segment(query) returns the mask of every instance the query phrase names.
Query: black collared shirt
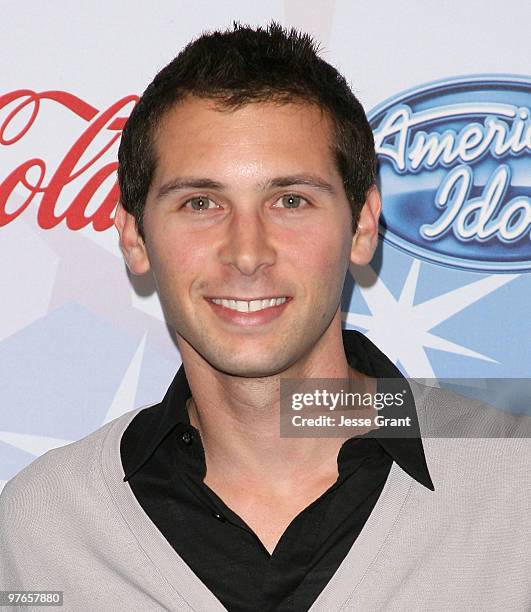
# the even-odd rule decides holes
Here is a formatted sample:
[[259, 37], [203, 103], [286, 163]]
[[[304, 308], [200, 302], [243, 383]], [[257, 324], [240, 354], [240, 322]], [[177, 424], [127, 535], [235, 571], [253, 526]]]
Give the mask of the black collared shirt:
[[[140, 411], [122, 435], [121, 455], [125, 478], [143, 509], [179, 555], [230, 612], [253, 612], [257, 611], [300, 612], [308, 610], [342, 562], [375, 506], [394, 461], [420, 483], [433, 490], [420, 437], [408, 438], [376, 438], [360, 436], [346, 440], [338, 454], [338, 479], [332, 486], [293, 519], [270, 554], [250, 527], [217, 496], [203, 481], [206, 471], [205, 457], [199, 431], [190, 425], [185, 402], [192, 395], [182, 365], [161, 403]], [[375, 345], [359, 332], [343, 330], [343, 342], [349, 366], [374, 378], [403, 378], [400, 372]], [[416, 412], [413, 405], [411, 413], [418, 432]]]

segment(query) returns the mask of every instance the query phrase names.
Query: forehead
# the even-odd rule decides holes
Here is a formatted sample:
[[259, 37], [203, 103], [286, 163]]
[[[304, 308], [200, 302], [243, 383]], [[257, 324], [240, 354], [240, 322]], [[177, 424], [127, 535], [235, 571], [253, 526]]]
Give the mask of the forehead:
[[167, 170], [193, 171], [196, 164], [214, 164], [218, 166], [224, 162], [246, 164], [255, 168], [261, 164], [276, 165], [288, 164], [306, 166], [294, 170], [310, 170], [309, 165], [316, 171], [335, 173], [335, 167], [332, 150], [333, 142], [333, 124], [327, 113], [315, 105], [301, 102], [280, 103], [274, 102], [252, 102], [231, 110], [212, 100], [189, 96], [165, 113], [156, 131], [154, 140], [157, 162], [157, 174], [168, 166], [173, 166]]

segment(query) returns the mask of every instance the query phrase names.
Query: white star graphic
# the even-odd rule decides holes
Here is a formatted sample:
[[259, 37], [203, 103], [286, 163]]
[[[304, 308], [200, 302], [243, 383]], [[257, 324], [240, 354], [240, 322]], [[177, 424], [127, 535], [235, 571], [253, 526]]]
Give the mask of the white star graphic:
[[118, 417], [135, 408], [135, 399], [139, 381], [147, 337], [145, 332], [132, 358], [125, 374], [122, 380], [104, 419], [102, 425]]
[[379, 346], [394, 363], [400, 361], [408, 374], [418, 377], [435, 378], [435, 374], [425, 350], [431, 348], [497, 363], [494, 359], [431, 333], [431, 329], [485, 296], [518, 277], [518, 274], [506, 275], [492, 275], [453, 290], [414, 306], [414, 301], [421, 261], [414, 259], [398, 300], [393, 295], [371, 266], [354, 267], [350, 270], [372, 315], [349, 313], [343, 313], [343, 321], [351, 326], [362, 328], [369, 339]]
[[[134, 404], [147, 337], [145, 332], [131, 360], [127, 370], [108, 410], [100, 426], [101, 426], [135, 408]], [[0, 431], [0, 441], [22, 450], [36, 457], [40, 456], [52, 449], [72, 443], [74, 441], [44, 436], [5, 431]], [[6, 484], [7, 480], [0, 480], [0, 493]]]

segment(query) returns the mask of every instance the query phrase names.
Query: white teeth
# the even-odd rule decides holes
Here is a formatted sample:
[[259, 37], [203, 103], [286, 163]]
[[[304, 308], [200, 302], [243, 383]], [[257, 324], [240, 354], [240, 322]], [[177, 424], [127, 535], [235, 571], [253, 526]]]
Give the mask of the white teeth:
[[262, 306], [263, 302], [262, 300], [254, 300], [250, 302], [249, 303], [249, 312], [255, 312], [260, 310], [264, 307]]
[[288, 299], [285, 297], [278, 297], [280, 298], [275, 298], [260, 300], [245, 301], [241, 300], [230, 300], [213, 298], [212, 301], [217, 304], [233, 310], [244, 313], [251, 312], [255, 312], [267, 308], [279, 305], [285, 302]]
[[236, 301], [236, 310], [240, 312], [248, 312], [249, 310], [249, 302], [243, 301], [238, 301], [240, 300]]

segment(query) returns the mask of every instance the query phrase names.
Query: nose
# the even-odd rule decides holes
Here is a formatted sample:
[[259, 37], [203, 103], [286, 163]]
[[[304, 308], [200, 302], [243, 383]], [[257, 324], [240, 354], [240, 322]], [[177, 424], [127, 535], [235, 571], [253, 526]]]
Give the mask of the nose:
[[221, 262], [226, 265], [231, 265], [243, 275], [252, 276], [262, 268], [270, 266], [275, 262], [276, 252], [271, 241], [270, 231], [265, 221], [256, 210], [235, 211], [228, 223], [227, 230], [219, 253]]

